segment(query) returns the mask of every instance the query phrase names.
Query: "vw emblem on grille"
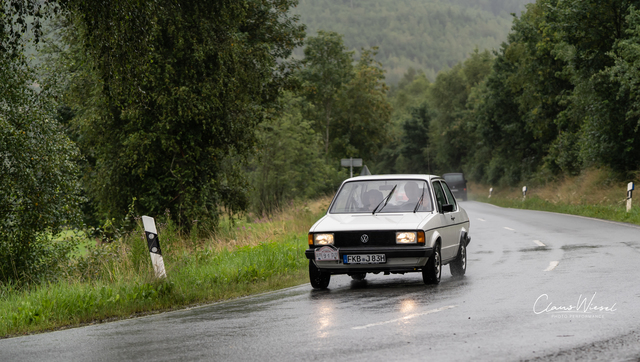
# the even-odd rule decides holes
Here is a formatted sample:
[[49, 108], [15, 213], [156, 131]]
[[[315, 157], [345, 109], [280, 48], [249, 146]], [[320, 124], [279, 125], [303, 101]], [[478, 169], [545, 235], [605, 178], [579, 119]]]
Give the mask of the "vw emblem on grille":
[[366, 234], [362, 234], [360, 238], [362, 243], [367, 243], [369, 240], [369, 236]]

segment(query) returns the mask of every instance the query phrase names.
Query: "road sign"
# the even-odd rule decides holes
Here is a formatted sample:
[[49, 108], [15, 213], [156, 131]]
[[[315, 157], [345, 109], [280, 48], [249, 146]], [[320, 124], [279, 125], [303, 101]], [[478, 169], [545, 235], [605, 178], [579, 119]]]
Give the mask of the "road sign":
[[341, 159], [341, 166], [344, 167], [362, 167], [363, 163], [361, 158], [350, 158], [348, 159]]
[[362, 167], [363, 163], [361, 158], [351, 158], [347, 159], [341, 159], [341, 166], [344, 167], [349, 167], [350, 169], [350, 177], [353, 177], [353, 167]]

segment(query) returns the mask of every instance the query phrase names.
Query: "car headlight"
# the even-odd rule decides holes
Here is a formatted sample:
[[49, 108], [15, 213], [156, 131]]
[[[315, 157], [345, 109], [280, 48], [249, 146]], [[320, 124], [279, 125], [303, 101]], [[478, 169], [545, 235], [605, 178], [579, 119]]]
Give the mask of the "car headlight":
[[417, 232], [397, 232], [396, 235], [396, 243], [399, 244], [413, 244], [417, 243]]
[[396, 244], [420, 244], [425, 245], [425, 235], [424, 231], [419, 231], [417, 232], [414, 231], [410, 232], [396, 232]]
[[317, 245], [333, 245], [334, 243], [334, 235], [333, 233], [330, 233], [326, 234], [314, 234], [314, 244]]

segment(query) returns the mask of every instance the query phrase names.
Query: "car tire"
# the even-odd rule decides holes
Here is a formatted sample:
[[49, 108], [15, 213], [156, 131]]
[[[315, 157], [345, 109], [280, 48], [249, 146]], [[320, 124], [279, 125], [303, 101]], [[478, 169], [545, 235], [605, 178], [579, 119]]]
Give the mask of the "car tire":
[[452, 275], [456, 277], [460, 277], [465, 275], [466, 271], [467, 261], [467, 256], [466, 243], [464, 239], [461, 239], [460, 247], [458, 253], [457, 257], [450, 264], [450, 270]]
[[309, 274], [311, 286], [315, 289], [326, 289], [330, 282], [331, 274], [326, 272], [321, 272], [319, 268], [318, 269], [313, 260], [309, 260]]
[[350, 275], [353, 280], [361, 281], [365, 279], [366, 277], [366, 273], [356, 273], [358, 274], [354, 274]]
[[433, 254], [430, 257], [422, 271], [423, 279], [424, 283], [428, 285], [436, 284], [440, 283], [442, 268], [441, 249], [439, 243], [435, 245]]

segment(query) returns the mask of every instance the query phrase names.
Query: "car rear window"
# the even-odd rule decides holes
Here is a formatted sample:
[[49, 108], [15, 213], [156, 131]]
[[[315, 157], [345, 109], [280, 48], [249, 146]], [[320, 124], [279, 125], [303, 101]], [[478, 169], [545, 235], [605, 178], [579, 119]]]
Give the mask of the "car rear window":
[[443, 176], [446, 181], [449, 182], [463, 182], [464, 180], [464, 178], [462, 174], [452, 174], [450, 175], [445, 175]]
[[[403, 180], [382, 180], [354, 181], [344, 184], [336, 196], [329, 212], [338, 214], [343, 213], [373, 213], [374, 209], [378, 213], [417, 212], [429, 212], [433, 211], [433, 206], [431, 202], [431, 197], [429, 189], [425, 181], [421, 180], [401, 179]], [[388, 196], [389, 198], [385, 205], [384, 201]]]

